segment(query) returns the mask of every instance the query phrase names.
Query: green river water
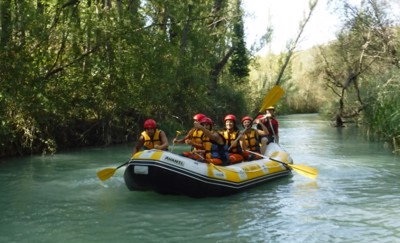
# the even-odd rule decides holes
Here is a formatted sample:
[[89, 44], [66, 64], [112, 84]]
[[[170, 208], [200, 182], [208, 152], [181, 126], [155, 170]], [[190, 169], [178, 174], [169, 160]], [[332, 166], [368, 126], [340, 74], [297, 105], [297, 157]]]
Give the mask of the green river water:
[[[126, 187], [122, 176], [124, 168], [120, 169], [112, 178], [103, 183], [95, 176], [98, 170], [123, 164], [130, 156], [132, 144], [106, 148], [88, 148], [77, 151], [59, 153], [51, 157], [33, 156], [0, 161], [0, 242], [191, 242], [319, 242], [400, 242], [400, 158], [383, 149], [382, 144], [366, 142], [356, 129], [350, 127], [341, 129], [334, 128], [314, 114], [279, 116], [281, 146], [293, 156], [294, 162], [318, 168], [320, 177], [313, 181], [294, 172], [292, 176], [275, 180], [241, 193], [227, 197], [195, 199], [183, 196], [160, 195], [152, 192], [131, 192]], [[174, 151], [178, 152], [183, 147], [176, 147]]]

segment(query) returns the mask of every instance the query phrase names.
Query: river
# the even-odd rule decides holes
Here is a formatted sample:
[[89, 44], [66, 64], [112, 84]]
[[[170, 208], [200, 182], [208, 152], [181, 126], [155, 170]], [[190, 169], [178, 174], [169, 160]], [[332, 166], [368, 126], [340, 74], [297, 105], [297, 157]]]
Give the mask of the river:
[[241, 193], [227, 197], [194, 199], [189, 197], [161, 195], [151, 192], [130, 192], [123, 182], [123, 167], [113, 177], [103, 183], [95, 176], [98, 170], [123, 164], [129, 157], [132, 145], [124, 145], [107, 148], [87, 148], [80, 150], [59, 153], [53, 156], [33, 156], [9, 159], [0, 162], [0, 242], [154, 242], [307, 242], [400, 242], [400, 158], [383, 149], [380, 143], [367, 142], [355, 127], [334, 128], [314, 114], [279, 116], [281, 146], [293, 156], [294, 162], [317, 168], [320, 174], [315, 181], [293, 172], [292, 176], [275, 180]]

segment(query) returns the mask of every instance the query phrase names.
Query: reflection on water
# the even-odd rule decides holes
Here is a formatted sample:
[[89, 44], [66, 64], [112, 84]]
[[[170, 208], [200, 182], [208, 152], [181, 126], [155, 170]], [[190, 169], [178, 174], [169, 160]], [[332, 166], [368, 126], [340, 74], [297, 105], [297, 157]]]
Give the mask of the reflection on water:
[[[52, 157], [37, 156], [7, 160], [0, 163], [0, 214], [0, 242], [185, 242], [379, 242], [396, 242], [400, 237], [400, 213], [399, 158], [384, 150], [380, 143], [368, 143], [354, 128], [349, 127], [341, 129], [333, 128], [313, 114], [279, 117], [281, 144], [292, 156], [295, 162], [318, 168], [319, 176], [315, 182], [296, 173], [289, 177], [276, 180], [239, 194], [227, 197], [196, 199], [186, 197], [161, 195], [151, 192], [129, 192], [122, 179], [123, 167], [115, 175], [104, 183], [97, 179], [96, 172], [100, 169], [117, 166], [124, 163], [130, 155], [131, 146], [126, 145], [109, 148], [94, 148], [58, 154]], [[174, 150], [178, 152], [188, 147], [175, 146]]]

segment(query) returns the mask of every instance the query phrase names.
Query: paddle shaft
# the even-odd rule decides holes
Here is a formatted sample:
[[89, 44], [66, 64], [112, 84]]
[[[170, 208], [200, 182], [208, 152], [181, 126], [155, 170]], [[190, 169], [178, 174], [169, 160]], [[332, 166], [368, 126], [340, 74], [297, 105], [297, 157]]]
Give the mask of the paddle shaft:
[[249, 152], [260, 156], [282, 164], [286, 167], [290, 167], [287, 169], [292, 169], [301, 175], [302, 175], [311, 179], [316, 179], [318, 175], [318, 170], [315, 168], [310, 167], [305, 165], [295, 165], [280, 161], [276, 159], [262, 155], [258, 153], [251, 151], [246, 150]]
[[177, 131], [176, 134], [175, 138], [173, 140], [173, 145], [171, 150], [171, 154], [174, 150], [175, 144], [175, 139], [177, 139], [180, 134], [181, 133]]
[[127, 162], [124, 162], [126, 163], [119, 165], [121, 166], [116, 167], [116, 170], [130, 163], [129, 162], [128, 160]]
[[129, 161], [115, 168], [107, 168], [97, 172], [97, 176], [100, 180], [104, 181], [108, 179], [113, 176], [118, 169], [128, 164], [129, 162]]
[[236, 139], [232, 142], [228, 149], [228, 151], [232, 148], [234, 144], [238, 142], [247, 130], [251, 128], [249, 127], [247, 128], [240, 132], [240, 133]]
[[278, 145], [279, 143], [279, 139], [276, 135], [275, 130], [270, 119], [268, 118], [267, 118], [271, 129], [274, 137], [275, 139], [275, 141]]
[[252, 153], [256, 155], [258, 155], [264, 158], [270, 159], [271, 160], [282, 164], [286, 167], [288, 168], [289, 166], [291, 169], [291, 164], [277, 160], [266, 156], [259, 153], [247, 150], [246, 150], [247, 152]]

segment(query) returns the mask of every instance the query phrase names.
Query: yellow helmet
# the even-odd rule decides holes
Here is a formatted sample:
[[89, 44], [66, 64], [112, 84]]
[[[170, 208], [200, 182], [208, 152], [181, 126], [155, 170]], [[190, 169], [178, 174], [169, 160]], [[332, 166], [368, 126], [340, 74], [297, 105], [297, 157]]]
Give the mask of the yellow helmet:
[[274, 106], [270, 106], [265, 109], [267, 110], [275, 110]]

